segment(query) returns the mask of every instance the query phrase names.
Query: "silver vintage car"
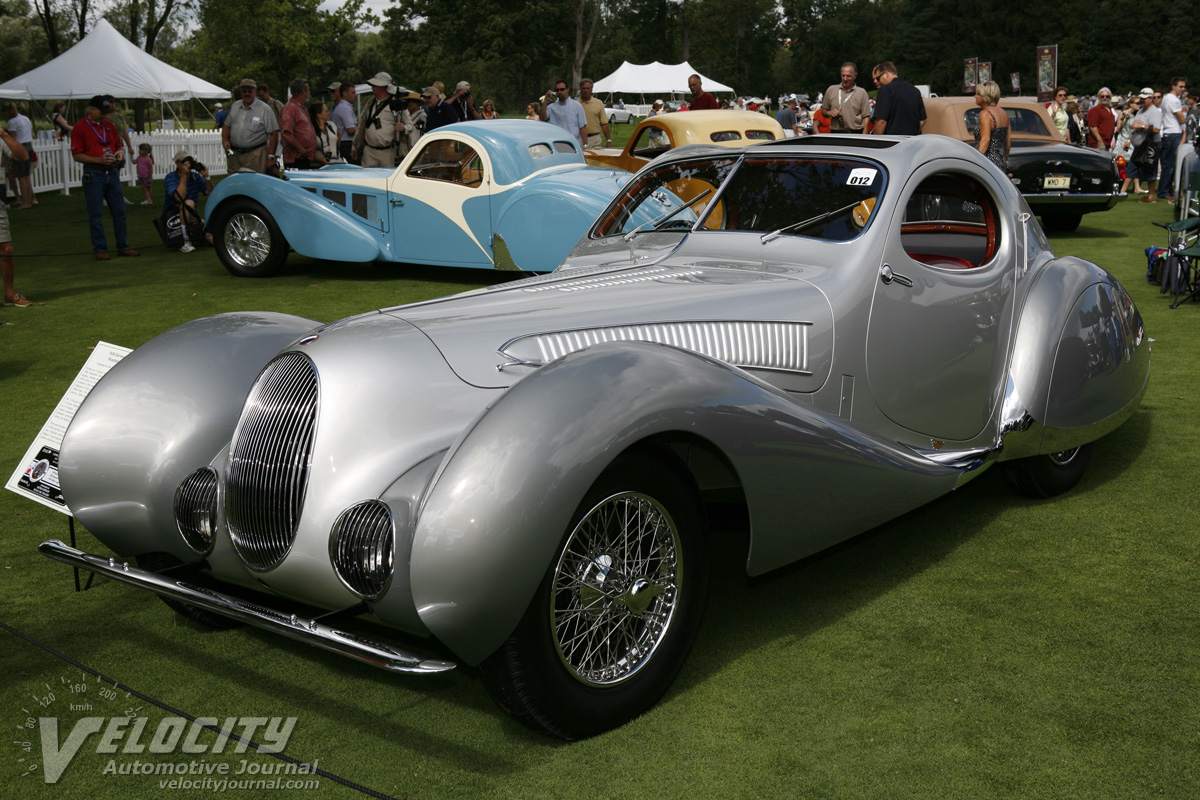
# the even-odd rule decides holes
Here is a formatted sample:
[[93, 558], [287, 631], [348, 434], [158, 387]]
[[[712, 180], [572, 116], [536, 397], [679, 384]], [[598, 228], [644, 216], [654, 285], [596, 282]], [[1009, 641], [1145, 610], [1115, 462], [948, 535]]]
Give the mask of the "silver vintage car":
[[968, 145], [942, 137], [813, 136], [735, 149], [704, 145], [680, 148], [648, 165], [616, 196], [557, 272], [327, 324], [280, 314], [243, 312], [201, 319], [166, 332], [124, 358], [90, 393], [66, 434], [60, 462], [61, 489], [74, 514], [116, 555], [89, 554], [52, 540], [40, 546], [47, 556], [156, 592], [180, 612], [211, 623], [242, 621], [397, 672], [420, 674], [475, 664], [503, 709], [534, 727], [565, 738], [586, 737], [622, 724], [651, 707], [671, 683], [695, 638], [707, 596], [709, 503], [740, 503], [751, 528], [745, 567], [751, 576], [794, 562], [957, 489], [995, 464], [1027, 495], [1053, 496], [1080, 481], [1092, 443], [1133, 414], [1148, 383], [1149, 347], [1138, 310], [1118, 280], [1094, 263], [1055, 256], [1025, 202], [1006, 177]]

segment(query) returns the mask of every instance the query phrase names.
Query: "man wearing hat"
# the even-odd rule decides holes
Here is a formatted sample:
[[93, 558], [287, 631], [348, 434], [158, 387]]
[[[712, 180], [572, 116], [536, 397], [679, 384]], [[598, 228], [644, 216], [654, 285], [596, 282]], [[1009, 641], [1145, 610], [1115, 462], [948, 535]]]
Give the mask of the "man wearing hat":
[[342, 159], [351, 164], [351, 156], [353, 141], [357, 131], [357, 122], [354, 107], [357, 97], [355, 84], [344, 82], [339, 85], [339, 95], [340, 99], [335, 106], [331, 108], [330, 117], [339, 131], [339, 148]]
[[477, 120], [482, 118], [481, 113], [476, 109], [471, 92], [471, 84], [466, 81], [457, 82], [455, 93], [445, 100], [454, 107], [460, 121]]
[[198, 222], [200, 218], [196, 208], [196, 202], [201, 194], [207, 196], [215, 186], [209, 177], [207, 168], [202, 164], [197, 165], [192, 155], [187, 150], [178, 150], [174, 156], [175, 170], [164, 177], [164, 185], [166, 197], [163, 209], [164, 214], [175, 212], [179, 214], [181, 227], [185, 237], [180, 251], [186, 253], [194, 252], [195, 248], [187, 234], [189, 221]]
[[270, 107], [256, 97], [256, 82], [248, 78], [241, 81], [238, 87], [240, 100], [232, 105], [221, 129], [223, 146], [227, 155], [228, 174], [233, 174], [242, 170], [265, 173], [268, 166], [268, 161], [274, 162], [279, 133], [279, 125]]
[[214, 104], [215, 111], [214, 124], [214, 130], [220, 131], [223, 125], [225, 119], [228, 113], [223, 104], [219, 102]]
[[374, 95], [365, 108], [353, 140], [351, 151], [352, 158], [361, 157], [361, 166], [372, 167], [393, 168], [396, 163], [397, 116], [389, 89], [394, 84], [389, 73], [381, 71], [367, 81]]
[[130, 248], [127, 244], [125, 202], [117, 162], [124, 159], [123, 143], [113, 123], [103, 115], [112, 108], [104, 96], [98, 95], [90, 100], [84, 116], [72, 129], [71, 144], [72, 158], [83, 165], [83, 187], [89, 218], [90, 233], [96, 260], [104, 261], [110, 259], [102, 219], [102, 204], [107, 202], [113, 222], [118, 254], [125, 256], [140, 256], [139, 252]]
[[416, 145], [426, 126], [426, 114], [421, 95], [411, 91], [401, 99], [407, 103], [407, 108], [400, 113], [400, 122], [403, 126], [403, 131], [399, 138], [399, 158], [403, 159]]
[[459, 122], [460, 118], [454, 107], [443, 99], [440, 90], [434, 86], [430, 86], [423, 89], [422, 96], [426, 103], [425, 115], [426, 113], [425, 131], [429, 132], [443, 126]]

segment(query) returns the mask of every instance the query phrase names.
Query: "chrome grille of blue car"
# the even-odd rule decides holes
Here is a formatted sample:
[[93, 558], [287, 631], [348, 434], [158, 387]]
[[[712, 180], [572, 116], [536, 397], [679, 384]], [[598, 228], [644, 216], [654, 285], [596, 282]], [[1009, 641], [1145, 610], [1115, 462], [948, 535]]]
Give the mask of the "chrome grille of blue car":
[[291, 547], [299, 522], [307, 485], [317, 417], [319, 385], [316, 369], [308, 357], [298, 353], [285, 353], [268, 364], [250, 392], [233, 438], [226, 484], [226, 515], [229, 532], [236, 550], [248, 566], [257, 570], [270, 569], [282, 561]]

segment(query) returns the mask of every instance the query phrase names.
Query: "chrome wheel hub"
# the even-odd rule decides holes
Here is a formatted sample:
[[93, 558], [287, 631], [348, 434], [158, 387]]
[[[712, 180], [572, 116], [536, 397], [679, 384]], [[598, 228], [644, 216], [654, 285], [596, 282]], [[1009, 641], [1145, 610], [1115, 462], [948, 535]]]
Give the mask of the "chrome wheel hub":
[[550, 612], [553, 640], [562, 663], [581, 682], [596, 686], [619, 684], [648, 663], [671, 627], [679, 596], [683, 568], [677, 527], [665, 508], [649, 496], [634, 492], [622, 492], [603, 500], [584, 516], [569, 538], [555, 570]]
[[226, 250], [231, 259], [241, 266], [251, 268], [261, 266], [270, 254], [271, 241], [270, 232], [265, 222], [259, 217], [251, 213], [236, 213], [225, 222], [224, 241]]
[[1080, 452], [1080, 447], [1071, 448], [1071, 449], [1049, 454], [1050, 459], [1056, 466], [1065, 466], [1071, 463]]

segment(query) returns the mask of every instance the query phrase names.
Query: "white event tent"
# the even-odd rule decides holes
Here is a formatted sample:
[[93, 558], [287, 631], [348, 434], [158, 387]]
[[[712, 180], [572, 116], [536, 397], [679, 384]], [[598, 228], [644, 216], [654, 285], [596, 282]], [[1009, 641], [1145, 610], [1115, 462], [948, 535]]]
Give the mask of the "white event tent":
[[200, 98], [229, 99], [231, 90], [210, 83], [169, 65], [140, 49], [119, 33], [107, 20], [101, 19], [87, 36], [69, 50], [51, 61], [0, 85], [0, 98], [29, 100], [42, 99], [89, 99], [96, 95], [112, 95], [118, 98], [148, 98], [162, 102]]
[[[687, 61], [673, 65], [663, 64], [657, 61], [649, 64], [633, 64], [625, 62], [613, 73], [600, 80], [595, 81], [593, 91], [597, 94], [623, 93], [628, 94], [689, 94], [688, 79], [692, 74], [699, 74]], [[705, 92], [733, 92], [732, 88], [700, 74]]]

